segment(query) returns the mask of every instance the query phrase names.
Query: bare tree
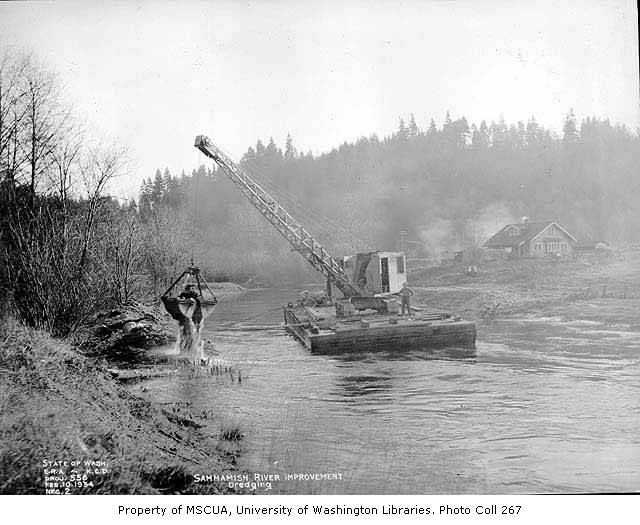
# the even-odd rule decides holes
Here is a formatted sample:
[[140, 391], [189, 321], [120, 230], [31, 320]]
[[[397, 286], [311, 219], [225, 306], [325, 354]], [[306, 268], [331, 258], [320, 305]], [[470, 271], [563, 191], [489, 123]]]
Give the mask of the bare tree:
[[80, 167], [82, 181], [84, 186], [86, 202], [83, 233], [83, 240], [78, 263], [78, 271], [82, 272], [85, 268], [89, 249], [91, 244], [94, 226], [97, 218], [105, 199], [105, 191], [110, 181], [117, 177], [123, 175], [127, 172], [129, 160], [126, 148], [115, 143], [105, 146], [95, 146], [89, 149]]
[[126, 303], [132, 299], [134, 292], [138, 291], [141, 283], [142, 248], [140, 241], [141, 226], [136, 210], [130, 206], [121, 208], [116, 206], [109, 214], [104, 224], [104, 262], [106, 272], [109, 276], [109, 281], [112, 297], [117, 304]]
[[171, 281], [182, 272], [189, 261], [193, 244], [193, 218], [187, 214], [184, 210], [172, 208], [159, 203], [153, 207], [151, 220], [145, 229], [144, 243], [145, 266], [151, 281], [151, 286], [154, 295], [162, 292]]
[[18, 168], [18, 136], [19, 126], [26, 114], [26, 106], [23, 102], [25, 94], [22, 84], [23, 74], [28, 62], [26, 58], [18, 58], [8, 49], [0, 50], [0, 175], [8, 182], [10, 190], [9, 196], [13, 196], [13, 191], [15, 174]]
[[24, 97], [26, 108], [26, 114], [24, 120], [22, 141], [28, 163], [28, 170], [27, 177], [29, 189], [29, 208], [34, 212], [34, 200], [40, 181], [44, 179], [47, 172], [53, 163], [53, 153], [57, 143], [64, 140], [62, 133], [67, 127], [67, 123], [70, 117], [70, 110], [61, 104], [59, 84], [55, 74], [31, 58], [23, 70]]
[[84, 132], [69, 118], [64, 133], [64, 140], [55, 141], [50, 152], [52, 165], [48, 173], [51, 192], [58, 197], [62, 213], [63, 237], [66, 238], [69, 216], [69, 209], [70, 193], [80, 178], [80, 163], [84, 137]]

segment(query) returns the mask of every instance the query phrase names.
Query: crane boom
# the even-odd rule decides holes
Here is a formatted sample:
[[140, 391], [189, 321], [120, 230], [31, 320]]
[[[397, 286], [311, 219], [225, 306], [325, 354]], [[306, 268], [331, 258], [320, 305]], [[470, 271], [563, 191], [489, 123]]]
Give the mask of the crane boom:
[[294, 250], [298, 252], [318, 271], [329, 281], [333, 282], [338, 289], [347, 297], [358, 297], [363, 294], [356, 286], [349, 281], [342, 266], [308, 233], [296, 219], [292, 216], [266, 191], [251, 177], [204, 135], [197, 135], [195, 142], [195, 146], [208, 157], [214, 160], [242, 193], [247, 197], [249, 201], [267, 220], [292, 246]]

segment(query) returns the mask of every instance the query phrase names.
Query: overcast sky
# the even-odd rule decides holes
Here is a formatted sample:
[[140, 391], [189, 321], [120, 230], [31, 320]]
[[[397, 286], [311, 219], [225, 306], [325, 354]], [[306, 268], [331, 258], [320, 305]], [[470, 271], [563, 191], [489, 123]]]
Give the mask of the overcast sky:
[[509, 122], [535, 117], [544, 125], [559, 131], [570, 107], [580, 119], [593, 114], [637, 128], [640, 124], [636, 3], [629, 1], [594, 0], [541, 2], [499, 0], [371, 2], [317, 0], [313, 2], [273, 1], [243, 2], [0, 3], [0, 42], [33, 50], [58, 71], [77, 107], [95, 132], [117, 138], [130, 146], [137, 170], [121, 189], [131, 193], [158, 167], [168, 166], [173, 173], [189, 170], [205, 160], [193, 146], [194, 135], [203, 133], [238, 158], [256, 139], [273, 137], [281, 147], [290, 132], [298, 149], [319, 153], [363, 135], [387, 135], [397, 127], [398, 118], [414, 113], [419, 126], [426, 127], [432, 115], [440, 126], [447, 109], [454, 119], [465, 115], [471, 122], [496, 120], [502, 115]]

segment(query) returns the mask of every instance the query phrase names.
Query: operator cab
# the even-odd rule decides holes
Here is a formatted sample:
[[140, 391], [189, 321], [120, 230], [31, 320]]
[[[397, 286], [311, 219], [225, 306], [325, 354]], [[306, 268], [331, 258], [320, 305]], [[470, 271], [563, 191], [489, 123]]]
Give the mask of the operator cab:
[[407, 282], [405, 256], [404, 252], [368, 252], [344, 257], [340, 261], [349, 282], [361, 290], [363, 295], [374, 296], [399, 293], [402, 288], [403, 284]]

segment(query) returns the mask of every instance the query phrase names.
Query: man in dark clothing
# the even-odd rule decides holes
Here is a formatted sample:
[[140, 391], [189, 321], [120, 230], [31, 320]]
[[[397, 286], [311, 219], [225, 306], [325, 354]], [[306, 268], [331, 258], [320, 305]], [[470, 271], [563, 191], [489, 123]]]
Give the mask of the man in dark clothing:
[[414, 296], [414, 291], [410, 288], [406, 282], [405, 282], [399, 294], [401, 296], [402, 304], [401, 302], [402, 316], [406, 315], [405, 314], [405, 307], [410, 318], [411, 312], [410, 299], [413, 294]]

